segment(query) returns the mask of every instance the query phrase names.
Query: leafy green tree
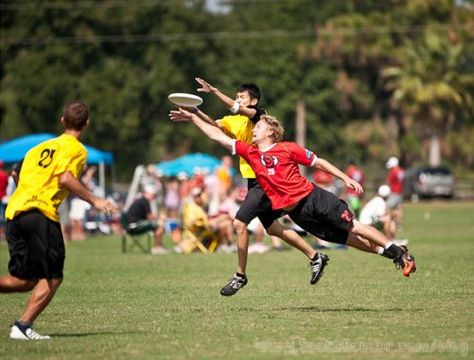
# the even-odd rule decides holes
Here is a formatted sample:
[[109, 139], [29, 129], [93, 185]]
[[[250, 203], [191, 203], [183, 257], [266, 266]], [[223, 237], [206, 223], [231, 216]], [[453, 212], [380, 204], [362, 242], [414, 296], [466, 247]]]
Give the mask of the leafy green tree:
[[427, 32], [421, 42], [408, 41], [406, 45], [398, 58], [401, 65], [388, 67], [382, 71], [382, 75], [386, 81], [385, 87], [393, 92], [391, 97], [393, 105], [402, 109], [404, 113], [412, 118], [422, 138], [430, 138], [431, 144], [430, 162], [434, 165], [439, 165], [441, 157], [439, 153], [441, 147], [439, 143], [440, 139], [456, 125], [457, 114], [465, 109], [473, 109], [474, 73], [465, 71], [463, 67], [464, 47], [459, 43], [451, 44], [447, 37], [443, 37], [435, 32]]

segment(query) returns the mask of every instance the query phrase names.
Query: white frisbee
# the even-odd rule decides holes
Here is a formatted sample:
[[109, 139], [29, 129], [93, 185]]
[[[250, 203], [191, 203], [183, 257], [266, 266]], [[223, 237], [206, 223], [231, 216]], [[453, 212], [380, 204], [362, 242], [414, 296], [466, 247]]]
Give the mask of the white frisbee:
[[173, 93], [168, 96], [169, 100], [173, 103], [178, 106], [187, 107], [192, 107], [201, 105], [203, 103], [203, 99], [200, 97], [196, 95], [187, 93]]

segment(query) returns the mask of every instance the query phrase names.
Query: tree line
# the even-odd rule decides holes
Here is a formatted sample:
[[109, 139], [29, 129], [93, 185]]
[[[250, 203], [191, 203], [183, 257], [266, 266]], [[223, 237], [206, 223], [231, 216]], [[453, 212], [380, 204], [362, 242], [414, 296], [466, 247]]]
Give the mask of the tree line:
[[[88, 144], [114, 153], [119, 177], [127, 181], [135, 164], [154, 163], [193, 151], [223, 154], [222, 149], [206, 139], [189, 124], [172, 124], [166, 116], [172, 107], [166, 96], [172, 92], [196, 92], [195, 76], [202, 77], [232, 97], [241, 82], [255, 82], [264, 93], [260, 104], [284, 123], [287, 140], [294, 140], [297, 103], [304, 105], [306, 125], [306, 146], [342, 166], [350, 159], [368, 166], [381, 165], [389, 155], [399, 155], [407, 166], [442, 161], [461, 171], [474, 168], [474, 21], [472, 1], [452, 0], [371, 0], [333, 1], [311, 0], [239, 0], [217, 1], [194, 0], [128, 1], [110, 0], [86, 2], [22, 1], [15, 0], [1, 2], [1, 89], [0, 100], [1, 122], [1, 142], [24, 133], [61, 131], [58, 120], [64, 103], [76, 99], [84, 100], [91, 108], [91, 125], [83, 140]], [[217, 119], [228, 112], [210, 95], [204, 94], [203, 110]]]

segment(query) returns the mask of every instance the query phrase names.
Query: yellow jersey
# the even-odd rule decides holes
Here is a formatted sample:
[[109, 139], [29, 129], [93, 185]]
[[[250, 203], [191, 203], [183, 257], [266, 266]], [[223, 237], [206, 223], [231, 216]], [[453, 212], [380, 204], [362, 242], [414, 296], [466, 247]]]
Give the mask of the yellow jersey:
[[25, 156], [21, 168], [18, 186], [9, 201], [6, 210], [6, 219], [11, 220], [20, 213], [34, 209], [38, 209], [42, 213], [48, 218], [59, 223], [59, 217], [57, 213], [57, 209], [61, 203], [68, 195], [68, 190], [59, 186], [59, 175], [69, 170], [73, 176], [77, 178], [79, 177], [85, 165], [87, 156], [87, 150], [79, 141], [76, 137], [68, 134], [62, 134], [61, 136], [45, 141], [29, 150]]
[[[228, 135], [235, 139], [240, 140], [249, 144], [253, 143], [252, 142], [252, 130], [255, 124], [248, 117], [241, 115], [230, 115], [224, 117], [216, 122], [221, 129]], [[250, 165], [240, 156], [239, 163], [239, 169], [244, 179], [245, 178], [255, 178], [255, 174]]]

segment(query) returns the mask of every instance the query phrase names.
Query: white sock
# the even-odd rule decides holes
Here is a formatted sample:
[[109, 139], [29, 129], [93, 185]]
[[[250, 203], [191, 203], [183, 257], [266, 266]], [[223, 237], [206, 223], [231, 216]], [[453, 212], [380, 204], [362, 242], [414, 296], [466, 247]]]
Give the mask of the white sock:
[[389, 241], [384, 248], [385, 249], [387, 249], [394, 244], [393, 243], [392, 241]]
[[377, 250], [377, 252], [379, 255], [383, 255], [383, 254], [385, 250], [384, 248], [379, 246]]

